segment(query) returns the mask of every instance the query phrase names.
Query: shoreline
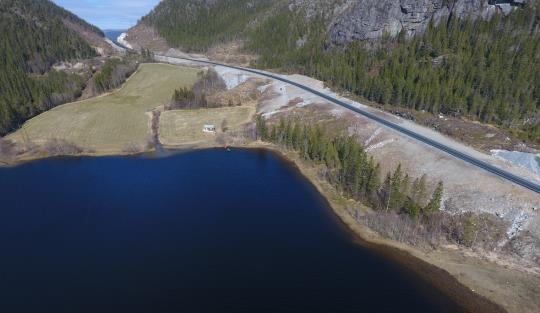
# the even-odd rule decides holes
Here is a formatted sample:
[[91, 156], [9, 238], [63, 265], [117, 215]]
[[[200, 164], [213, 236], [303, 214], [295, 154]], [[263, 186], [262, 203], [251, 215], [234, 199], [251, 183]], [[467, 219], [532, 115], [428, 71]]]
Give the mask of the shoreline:
[[[318, 177], [316, 166], [302, 159], [293, 151], [287, 151], [272, 144], [260, 142], [255, 142], [239, 148], [264, 149], [274, 152], [291, 164], [313, 185], [325, 200], [335, 216], [356, 243], [370, 249], [408, 269], [463, 306], [469, 312], [537, 312], [540, 305], [536, 292], [532, 291], [528, 298], [510, 287], [520, 281], [530, 277], [530, 273], [525, 272], [482, 259], [475, 255], [466, 254], [458, 248], [451, 250], [443, 247], [430, 251], [424, 251], [419, 248], [385, 238], [366, 227], [356, 222], [347, 209], [345, 204], [354, 202], [336, 193], [335, 189], [327, 182]], [[494, 286], [492, 280], [482, 280], [482, 274], [492, 272], [499, 283], [503, 279], [515, 279], [504, 285]], [[540, 277], [533, 275], [534, 287], [539, 289]]]
[[[293, 151], [286, 151], [272, 144], [257, 141], [250, 143], [230, 146], [231, 148], [242, 149], [262, 149], [276, 154], [298, 170], [303, 177], [308, 180], [326, 202], [334, 215], [346, 232], [348, 232], [354, 242], [373, 251], [410, 271], [442, 292], [469, 312], [487, 313], [498, 312], [530, 312], [524, 309], [516, 310], [525, 302], [531, 299], [522, 299], [515, 303], [503, 305], [496, 293], [486, 294], [485, 290], [490, 290], [489, 282], [473, 284], [441, 264], [447, 259], [451, 259], [450, 251], [436, 250], [427, 252], [415, 247], [384, 238], [354, 220], [348, 211], [345, 204], [350, 201], [337, 194], [331, 185], [317, 176], [317, 167], [302, 159]], [[12, 167], [47, 158], [75, 157], [111, 157], [142, 156], [156, 153], [157, 149], [153, 148], [137, 153], [133, 153], [122, 151], [85, 152], [75, 155], [58, 156], [34, 155], [16, 158], [6, 163], [0, 161], [0, 167]], [[198, 142], [176, 146], [162, 146], [173, 153], [162, 155], [165, 156], [205, 149], [223, 148], [223, 146], [212, 142]], [[461, 261], [468, 264], [473, 264], [473, 268], [477, 270], [484, 270], [487, 265], [487, 261], [481, 261], [472, 256], [464, 256]], [[492, 263], [491, 266], [497, 268], [502, 266]], [[455, 251], [455, 257], [459, 256], [459, 251]], [[508, 271], [517, 272], [517, 270], [508, 269]], [[534, 308], [529, 311], [534, 312]]]
[[318, 178], [314, 168], [298, 157], [290, 156], [296, 152], [287, 152], [271, 144], [257, 143], [247, 149], [264, 149], [275, 153], [289, 162], [308, 180], [324, 199], [334, 215], [354, 242], [373, 251], [412, 272], [420, 278], [436, 288], [464, 308], [467, 312], [484, 313], [509, 312], [499, 304], [484, 296], [474, 292], [445, 269], [441, 268], [419, 256], [420, 250], [404, 244], [383, 238], [366, 227], [359, 224], [352, 218], [344, 206], [339, 201], [338, 197], [328, 183]]
[[[148, 155], [152, 153], [157, 153], [159, 150], [154, 147], [135, 152], [130, 152], [122, 150], [83, 151], [76, 154], [54, 155], [41, 154], [37, 153], [26, 154], [22, 154], [10, 159], [0, 159], [0, 168], [13, 167], [36, 161], [57, 158], [102, 157], [123, 157]], [[161, 145], [163, 149], [170, 151], [174, 154], [188, 152], [205, 149], [222, 148], [222, 145], [206, 142], [194, 142], [192, 143], [187, 143], [184, 145], [175, 146]], [[238, 146], [237, 148], [248, 148], [246, 147]]]

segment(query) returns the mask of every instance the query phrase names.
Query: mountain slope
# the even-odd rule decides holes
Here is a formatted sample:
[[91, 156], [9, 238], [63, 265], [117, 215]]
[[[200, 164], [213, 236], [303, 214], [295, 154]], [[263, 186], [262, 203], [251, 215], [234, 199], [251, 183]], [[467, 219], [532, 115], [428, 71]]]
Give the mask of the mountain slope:
[[152, 27], [174, 47], [181, 47], [187, 50], [202, 50], [221, 41], [239, 37], [246, 37], [248, 32], [267, 18], [286, 11], [298, 14], [298, 18], [309, 21], [322, 17], [325, 21], [325, 31], [328, 42], [340, 45], [347, 44], [356, 40], [378, 39], [385, 33], [395, 36], [403, 31], [412, 36], [423, 32], [431, 20], [440, 21], [450, 16], [461, 18], [470, 17], [488, 19], [498, 11], [498, 7], [488, 4], [488, 0], [403, 0], [397, 1], [381, 0], [272, 0], [162, 0], [153, 11], [142, 19], [140, 23]]
[[255, 21], [259, 16], [277, 4], [284, 1], [268, 0], [227, 0], [223, 1], [215, 0], [184, 0], [180, 1], [170, 0], [164, 0], [151, 13], [142, 19], [142, 24], [151, 25], [167, 40], [169, 45], [182, 48], [187, 51], [199, 51], [204, 50], [217, 43], [229, 41], [241, 35], [251, 22]]
[[524, 139], [540, 144], [540, 55], [539, 1], [529, 0], [526, 6], [490, 5], [487, 0], [421, 0], [380, 1], [324, 0], [255, 1], [243, 0], [163, 0], [138, 26], [152, 30], [166, 40], [169, 46], [188, 51], [204, 51], [215, 45], [235, 39], [244, 40], [246, 50], [259, 56], [257, 67], [278, 68], [299, 72], [322, 79], [330, 84], [382, 104], [467, 118], [500, 125], [511, 130]]
[[0, 7], [0, 135], [5, 134], [19, 125], [25, 120], [54, 106], [76, 98], [80, 93], [85, 80], [81, 75], [68, 73], [61, 71], [51, 70], [52, 65], [60, 61], [84, 59], [97, 56], [96, 51], [84, 37], [97, 39], [104, 37], [100, 30], [47, 0], [2, 0]]

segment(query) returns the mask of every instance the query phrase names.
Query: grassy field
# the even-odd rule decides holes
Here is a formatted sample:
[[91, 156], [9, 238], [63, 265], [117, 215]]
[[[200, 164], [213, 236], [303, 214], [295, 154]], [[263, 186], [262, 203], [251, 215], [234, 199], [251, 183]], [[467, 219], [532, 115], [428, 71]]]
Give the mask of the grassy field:
[[82, 148], [94, 150], [98, 152], [117, 152], [136, 146], [144, 146], [150, 138], [150, 116], [147, 112], [169, 101], [174, 90], [181, 86], [190, 86], [196, 81], [198, 69], [160, 64], [142, 64], [140, 68], [124, 85], [121, 89], [100, 97], [63, 105], [46, 112], [26, 122], [22, 128], [6, 137], [18, 143], [29, 141], [39, 145], [44, 143], [51, 139], [58, 139], [65, 140]]
[[229, 131], [239, 130], [240, 126], [250, 121], [255, 113], [255, 106], [242, 106], [240, 107], [228, 107], [209, 109], [164, 111], [161, 115], [160, 124], [160, 140], [162, 144], [172, 146], [201, 143], [205, 141], [214, 140], [215, 135], [202, 133], [202, 129], [205, 124], [212, 124], [216, 126], [218, 134], [221, 130], [222, 121], [226, 119]]

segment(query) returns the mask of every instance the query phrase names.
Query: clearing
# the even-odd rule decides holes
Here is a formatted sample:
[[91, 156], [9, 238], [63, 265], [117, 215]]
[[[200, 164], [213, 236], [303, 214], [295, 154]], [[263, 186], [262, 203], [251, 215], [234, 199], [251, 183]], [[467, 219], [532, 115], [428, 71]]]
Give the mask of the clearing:
[[76, 145], [85, 150], [90, 150], [100, 153], [114, 153], [137, 147], [145, 147], [151, 136], [149, 112], [169, 101], [174, 90], [180, 87], [193, 85], [197, 79], [197, 74], [200, 69], [162, 64], [142, 64], [137, 72], [124, 84], [122, 88], [111, 93], [95, 98], [63, 105], [41, 114], [25, 123], [22, 128], [6, 137], [18, 144], [31, 143], [41, 145], [52, 139], [60, 139]]
[[182, 110], [166, 111], [162, 113], [160, 121], [160, 142], [166, 146], [177, 146], [189, 144], [196, 144], [214, 139], [216, 135], [210, 134], [206, 134], [202, 132], [203, 125], [208, 124], [214, 124], [218, 133], [222, 132], [221, 127], [224, 120], [226, 120], [227, 132], [241, 131], [243, 125], [251, 121], [255, 113], [255, 106], [238, 106], [236, 107], [226, 107], [210, 109], [186, 110]]

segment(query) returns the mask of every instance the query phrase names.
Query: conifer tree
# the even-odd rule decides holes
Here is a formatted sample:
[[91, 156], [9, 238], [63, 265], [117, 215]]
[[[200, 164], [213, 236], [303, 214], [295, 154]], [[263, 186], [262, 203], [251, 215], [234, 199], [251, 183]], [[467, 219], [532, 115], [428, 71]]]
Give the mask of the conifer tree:
[[401, 209], [403, 201], [402, 186], [403, 174], [401, 168], [401, 164], [399, 164], [391, 178], [391, 186], [389, 202], [389, 209], [395, 211]]
[[423, 214], [428, 215], [429, 215], [439, 210], [440, 210], [441, 200], [442, 202], [443, 190], [443, 183], [439, 182], [428, 204], [423, 210]]
[[266, 121], [262, 115], [257, 115], [256, 121], [257, 137], [259, 139], [265, 140], [269, 137], [267, 135], [268, 129], [267, 131]]
[[420, 179], [417, 178], [413, 183], [411, 193], [411, 197], [413, 201], [414, 202], [421, 205], [426, 202], [426, 174], [422, 175]]

